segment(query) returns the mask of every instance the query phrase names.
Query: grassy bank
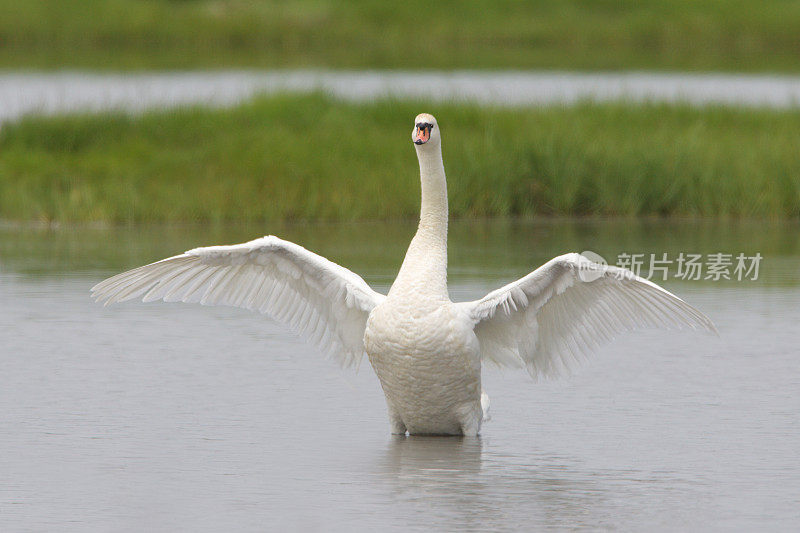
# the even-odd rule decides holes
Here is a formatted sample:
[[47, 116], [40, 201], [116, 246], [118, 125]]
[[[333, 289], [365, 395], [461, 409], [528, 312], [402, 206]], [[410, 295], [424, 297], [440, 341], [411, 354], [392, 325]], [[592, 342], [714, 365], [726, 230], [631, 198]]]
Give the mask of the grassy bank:
[[0, 130], [0, 219], [20, 220], [98, 221], [345, 220], [412, 218], [418, 214], [418, 171], [410, 134], [414, 115], [423, 110], [435, 112], [442, 128], [452, 215], [459, 217], [557, 215], [680, 215], [796, 218], [800, 212], [800, 113], [717, 108], [699, 109], [661, 105], [581, 105], [563, 108], [490, 109], [451, 105], [429, 109], [407, 101], [349, 104], [314, 95], [265, 97], [230, 110], [189, 109], [148, 113], [139, 117], [110, 114], [28, 119]]
[[0, 68], [50, 68], [161, 69], [263, 67], [396, 68], [507, 68], [709, 70], [800, 72], [800, 0], [705, 0], [632, 0], [608, 1], [586, 0], [481, 1], [475, 0], [389, 3], [375, 0], [336, 2], [332, 0], [25, 0], [0, 0]]

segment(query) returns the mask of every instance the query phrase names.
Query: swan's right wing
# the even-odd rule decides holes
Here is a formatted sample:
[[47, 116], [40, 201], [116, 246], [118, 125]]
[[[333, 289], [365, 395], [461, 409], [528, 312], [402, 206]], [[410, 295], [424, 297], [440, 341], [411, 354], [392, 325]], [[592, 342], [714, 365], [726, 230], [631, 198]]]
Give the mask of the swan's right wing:
[[573, 253], [557, 257], [526, 276], [499, 289], [476, 301], [457, 304], [475, 324], [475, 332], [479, 340], [482, 360], [505, 366], [525, 366], [533, 377], [556, 375], [620, 333], [638, 328], [655, 327], [670, 329], [688, 328], [716, 332], [712, 323], [704, 314], [666, 290], [626, 269], [596, 264], [581, 255]]
[[385, 297], [372, 290], [363, 279], [349, 270], [295, 244], [273, 236], [269, 236], [238, 245], [203, 247], [119, 274], [92, 287], [92, 297], [107, 304], [133, 299], [196, 302], [206, 305], [230, 305], [264, 313], [308, 338], [323, 351], [339, 360], [343, 366], [358, 366], [364, 353], [363, 338], [368, 314]]

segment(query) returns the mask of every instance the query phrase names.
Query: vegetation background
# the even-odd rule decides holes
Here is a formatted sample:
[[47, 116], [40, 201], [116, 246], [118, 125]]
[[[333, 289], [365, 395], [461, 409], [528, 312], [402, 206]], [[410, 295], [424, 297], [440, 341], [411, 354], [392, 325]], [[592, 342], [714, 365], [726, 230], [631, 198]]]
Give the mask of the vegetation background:
[[796, 0], [499, 0], [457, 0], [389, 2], [378, 0], [49, 0], [0, 0], [0, 66], [7, 68], [168, 69], [234, 68], [479, 69], [664, 70], [777, 72], [800, 72], [800, 3]]
[[[232, 109], [189, 108], [132, 115], [117, 113], [25, 118], [0, 129], [0, 219], [107, 222], [413, 218], [419, 209], [416, 164], [408, 139], [412, 116], [423, 110], [435, 113], [443, 128], [453, 216], [621, 216], [650, 215], [796, 218], [800, 212], [800, 111], [619, 103], [508, 109], [402, 101], [351, 104], [319, 94], [262, 97]], [[611, 0], [408, 2], [306, 0], [266, 1], [222, 0], [0, 0], [0, 68], [19, 70], [65, 69], [130, 70], [263, 68], [629, 70], [800, 73], [800, 1], [688, 0]]]

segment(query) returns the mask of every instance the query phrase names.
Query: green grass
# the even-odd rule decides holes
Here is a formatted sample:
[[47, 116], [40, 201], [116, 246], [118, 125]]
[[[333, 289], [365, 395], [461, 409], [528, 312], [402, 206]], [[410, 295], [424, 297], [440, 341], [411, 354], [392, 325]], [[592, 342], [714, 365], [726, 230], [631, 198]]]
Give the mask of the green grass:
[[180, 69], [199, 68], [275, 67], [490, 69], [635, 69], [800, 72], [800, 0], [577, 0], [486, 1], [470, 0], [388, 2], [376, 0], [341, 2], [329, 0], [0, 0], [0, 68]]
[[25, 119], [0, 130], [0, 219], [14, 220], [135, 222], [154, 221], [355, 220], [415, 218], [419, 207], [418, 167], [410, 135], [414, 115], [423, 110], [435, 113], [441, 125], [452, 215], [457, 217], [586, 215], [593, 216], [667, 215], [790, 218], [800, 215], [800, 111], [745, 110], [658, 105], [586, 104], [569, 107], [498, 109], [453, 105], [429, 107], [407, 102], [345, 103], [319, 95], [263, 97], [230, 110], [192, 108], [141, 115], [107, 114]]

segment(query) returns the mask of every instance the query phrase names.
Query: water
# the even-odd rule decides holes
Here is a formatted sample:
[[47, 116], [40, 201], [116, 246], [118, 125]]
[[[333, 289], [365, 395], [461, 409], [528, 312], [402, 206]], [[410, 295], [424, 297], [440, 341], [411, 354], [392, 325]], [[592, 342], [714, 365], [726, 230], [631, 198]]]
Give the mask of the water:
[[450, 100], [497, 105], [565, 104], [582, 100], [605, 101], [614, 100], [668, 102], [684, 102], [696, 105], [714, 104], [792, 108], [800, 105], [800, 76], [755, 75], [631, 73], [511, 72], [477, 72], [285, 71], [223, 71], [133, 74], [104, 74], [81, 72], [41, 73], [0, 73], [0, 123], [32, 113], [60, 113], [73, 111], [119, 109], [137, 111], [149, 108], [193, 104], [232, 105], [259, 93], [323, 91], [343, 99], [362, 100], [386, 97], [423, 99], [428, 102]]
[[[793, 530], [800, 519], [800, 365], [797, 346], [800, 305], [800, 232], [797, 224], [556, 221], [533, 223], [496, 222], [454, 223], [451, 233], [451, 282], [455, 299], [474, 298], [564, 251], [589, 249], [612, 259], [622, 252], [762, 253], [758, 281], [669, 281], [665, 285], [705, 311], [718, 324], [720, 338], [697, 334], [648, 332], [627, 335], [598, 353], [570, 377], [536, 384], [524, 372], [485, 370], [484, 385], [492, 400], [493, 420], [484, 426], [480, 439], [391, 437], [380, 387], [367, 363], [356, 373], [342, 371], [266, 318], [236, 309], [157, 303], [101, 307], [88, 300], [88, 287], [112, 273], [202, 244], [239, 242], [262, 234], [264, 227], [162, 227], [52, 230], [4, 226], [0, 230], [0, 529], [6, 531], [123, 531], [404, 530], [537, 530], [548, 529], [699, 530]], [[299, 242], [355, 270], [376, 288], [385, 290], [395, 274], [414, 226], [407, 224], [349, 224], [340, 225], [270, 226], [269, 231]]]

